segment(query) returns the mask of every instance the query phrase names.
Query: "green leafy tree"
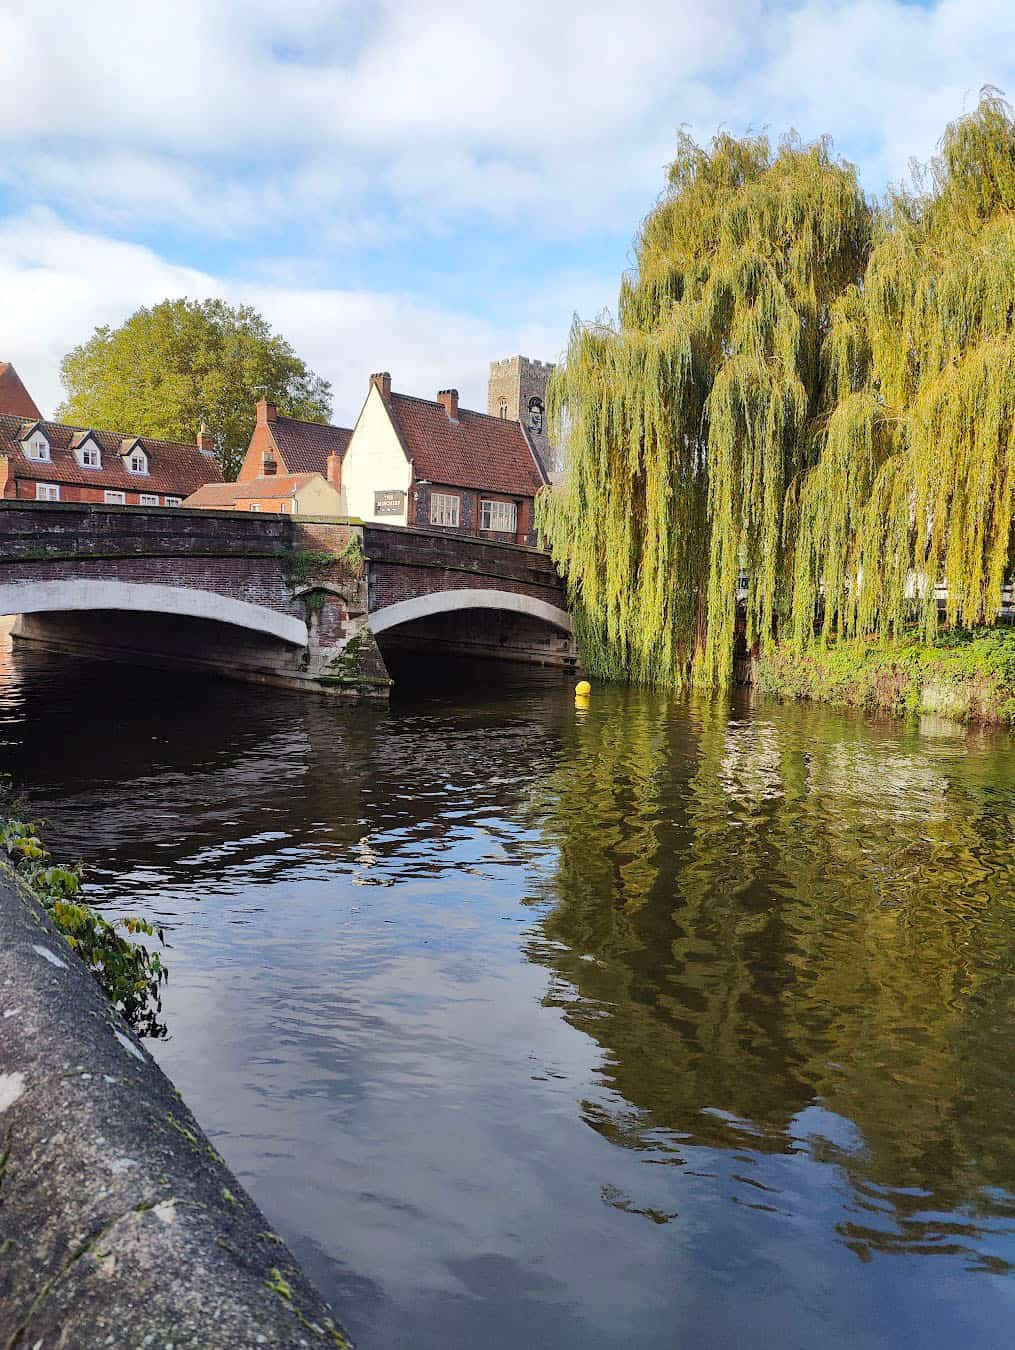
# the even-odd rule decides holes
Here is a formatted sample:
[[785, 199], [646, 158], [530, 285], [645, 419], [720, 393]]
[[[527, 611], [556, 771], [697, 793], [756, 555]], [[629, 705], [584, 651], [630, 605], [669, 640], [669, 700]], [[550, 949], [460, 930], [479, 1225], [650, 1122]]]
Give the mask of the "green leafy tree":
[[622, 283], [617, 323], [576, 324], [550, 392], [551, 418], [568, 451], [570, 475], [562, 490], [542, 495], [539, 525], [570, 585], [586, 662], [598, 673], [657, 683], [723, 685], [731, 680], [738, 572], [747, 572], [746, 639], [763, 642], [789, 622], [800, 646], [814, 640], [815, 617], [822, 614], [825, 631], [890, 634], [919, 615], [929, 638], [937, 621], [934, 585], [947, 584], [949, 621], [971, 625], [994, 617], [1011, 552], [1015, 456], [1015, 126], [1001, 97], [986, 89], [976, 111], [949, 127], [925, 185], [871, 207], [850, 165], [833, 158], [827, 140], [808, 146], [788, 137], [774, 153], [766, 138], [717, 136], [707, 150], [682, 135], [665, 196], [646, 219], [636, 246], [636, 268]]
[[117, 328], [99, 327], [88, 341], [67, 353], [61, 365], [61, 378], [68, 395], [57, 411], [58, 418], [75, 424], [184, 441], [192, 441], [202, 421], [214, 435], [217, 455], [226, 477], [235, 477], [254, 426], [256, 400], [265, 392], [282, 414], [324, 423], [331, 414], [331, 385], [309, 368], [288, 343], [251, 306], [231, 306], [219, 299], [196, 301], [178, 299], [139, 309]]

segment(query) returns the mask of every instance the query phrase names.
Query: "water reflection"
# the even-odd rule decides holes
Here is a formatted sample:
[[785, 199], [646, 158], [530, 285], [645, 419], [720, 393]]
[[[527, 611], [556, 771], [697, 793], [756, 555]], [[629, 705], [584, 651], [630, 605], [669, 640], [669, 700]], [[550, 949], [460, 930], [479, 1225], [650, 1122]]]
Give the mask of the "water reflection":
[[[606, 1077], [622, 1105], [618, 1112], [587, 1104], [586, 1119], [613, 1141], [680, 1162], [688, 1144], [809, 1155], [841, 1167], [854, 1187], [848, 1214], [835, 1226], [843, 1241], [865, 1261], [878, 1251], [962, 1254], [974, 1269], [1006, 1269], [991, 1240], [1010, 1233], [1015, 1162], [1011, 1085], [1007, 1070], [1015, 961], [1014, 777], [1007, 745], [975, 734], [936, 757], [912, 730], [876, 726], [816, 709], [757, 711], [745, 717], [705, 702], [679, 707], [633, 693], [576, 727], [561, 767], [538, 790], [534, 814], [546, 819], [560, 859], [542, 892], [554, 906], [527, 949], [558, 976], [547, 998], [606, 1051]], [[766, 1191], [755, 1176], [743, 1185]]]
[[264, 691], [20, 652], [0, 672], [0, 765], [28, 787], [63, 856], [85, 858], [101, 903], [156, 914], [170, 930], [169, 1042], [154, 1049], [233, 1165], [342, 1311], [363, 1345], [730, 1346], [998, 1346], [1011, 1314], [1015, 1137], [1009, 1071], [1015, 962], [1015, 759], [1009, 738], [877, 723], [827, 710], [681, 702], [630, 690], [599, 691], [583, 715], [557, 679], [538, 686], [440, 685], [382, 708], [349, 708]]

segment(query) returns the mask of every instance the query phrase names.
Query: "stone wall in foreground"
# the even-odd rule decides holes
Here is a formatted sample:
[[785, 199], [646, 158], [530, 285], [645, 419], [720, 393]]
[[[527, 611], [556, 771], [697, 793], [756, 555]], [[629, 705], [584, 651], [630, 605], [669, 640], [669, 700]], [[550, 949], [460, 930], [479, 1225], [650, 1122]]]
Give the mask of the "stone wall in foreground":
[[0, 1343], [9, 1346], [131, 1348], [317, 1347], [350, 1345], [331, 1312], [253, 1201], [223, 1162], [169, 1081], [111, 1006], [100, 988], [33, 898], [0, 872]]

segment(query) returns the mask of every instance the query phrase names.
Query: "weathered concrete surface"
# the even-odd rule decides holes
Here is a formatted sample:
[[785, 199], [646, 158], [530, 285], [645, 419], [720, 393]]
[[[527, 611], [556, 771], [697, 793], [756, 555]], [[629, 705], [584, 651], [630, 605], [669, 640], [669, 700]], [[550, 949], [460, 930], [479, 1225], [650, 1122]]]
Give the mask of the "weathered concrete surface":
[[349, 1345], [333, 1316], [254, 1203], [224, 1164], [164, 1074], [113, 1011], [102, 991], [33, 898], [0, 873], [0, 1238], [0, 1345], [30, 1350], [63, 1347], [154, 1347], [308, 1347]]

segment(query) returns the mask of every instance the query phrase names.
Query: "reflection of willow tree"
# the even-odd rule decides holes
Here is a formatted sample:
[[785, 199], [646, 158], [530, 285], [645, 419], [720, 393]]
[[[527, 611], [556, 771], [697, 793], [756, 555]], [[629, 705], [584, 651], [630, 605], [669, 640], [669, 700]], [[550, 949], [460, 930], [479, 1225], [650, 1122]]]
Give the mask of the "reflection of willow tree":
[[[640, 1115], [596, 1121], [605, 1134], [635, 1143], [645, 1130], [672, 1130], [711, 1145], [745, 1144], [745, 1134], [710, 1112], [731, 1113], [762, 1151], [786, 1150], [794, 1116], [815, 1100], [858, 1126], [866, 1146], [861, 1154], [814, 1144], [845, 1166], [859, 1186], [926, 1187], [940, 1207], [976, 1203], [980, 1187], [1012, 1185], [1015, 1163], [997, 1028], [1010, 1024], [1011, 966], [1015, 958], [1010, 821], [1000, 800], [987, 789], [964, 764], [955, 784], [927, 753], [817, 709], [788, 720], [730, 722], [726, 708], [692, 704], [686, 715], [643, 700], [628, 700], [620, 716], [587, 718], [545, 804], [560, 862], [549, 888], [554, 902], [532, 954], [564, 977], [555, 993], [571, 1021], [607, 1048], [606, 1079]], [[925, 1196], [899, 1206], [933, 1207]], [[860, 1249], [877, 1239], [853, 1234]]]

